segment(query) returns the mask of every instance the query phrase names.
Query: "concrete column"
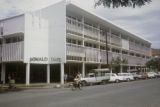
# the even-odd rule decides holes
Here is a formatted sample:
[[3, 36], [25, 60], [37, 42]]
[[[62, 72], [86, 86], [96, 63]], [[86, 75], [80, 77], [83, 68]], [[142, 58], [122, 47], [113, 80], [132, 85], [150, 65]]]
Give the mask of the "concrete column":
[[47, 64], [47, 84], [50, 84], [50, 64]]
[[101, 69], [101, 64], [99, 64], [98, 67], [98, 69]]
[[60, 76], [61, 79], [61, 83], [63, 86], [64, 82], [64, 63], [61, 63], [60, 67], [61, 65], [61, 78]]
[[130, 66], [128, 66], [128, 70], [130, 73]]
[[123, 65], [120, 65], [120, 73], [124, 72], [123, 71]]
[[30, 85], [30, 63], [26, 63], [26, 85]]
[[4, 85], [5, 83], [5, 78], [6, 72], [5, 65], [6, 64], [2, 63], [1, 74], [1, 82], [2, 80]]
[[85, 77], [85, 63], [83, 61], [82, 66], [82, 77]]

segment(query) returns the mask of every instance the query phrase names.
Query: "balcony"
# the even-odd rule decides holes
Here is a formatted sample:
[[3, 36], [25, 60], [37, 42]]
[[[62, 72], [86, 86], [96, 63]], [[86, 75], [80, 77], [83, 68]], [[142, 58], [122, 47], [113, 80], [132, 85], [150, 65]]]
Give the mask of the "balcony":
[[24, 42], [15, 42], [17, 43], [13, 43], [3, 44], [2, 47], [2, 60], [3, 62], [12, 61], [22, 61], [24, 57]]
[[121, 47], [122, 46], [121, 39], [121, 38], [113, 34], [111, 36], [111, 44], [117, 46]]
[[86, 62], [99, 62], [100, 57], [99, 52], [99, 50], [94, 48], [86, 47], [85, 48], [85, 56]]
[[69, 56], [75, 56], [84, 57], [85, 56], [84, 49], [82, 46], [73, 44], [67, 43], [66, 50], [66, 54]]
[[[101, 50], [100, 53], [101, 58], [100, 59], [101, 63], [107, 63], [106, 50]], [[110, 58], [108, 60], [110, 64], [112, 60], [112, 54], [109, 50], [108, 54], [108, 58]]]
[[96, 39], [97, 41], [99, 33], [99, 29], [96, 28], [92, 26], [85, 24], [84, 24], [81, 22], [71, 18], [67, 17], [66, 20], [67, 24], [66, 22], [66, 29], [75, 33], [83, 34], [84, 32], [85, 37], [92, 39]]
[[122, 59], [127, 59], [128, 60], [128, 64], [131, 65], [145, 65], [146, 61], [147, 60], [141, 57], [132, 56], [128, 55], [122, 55]]
[[80, 22], [73, 19], [67, 17], [66, 20], [67, 24], [66, 22], [66, 28], [67, 30], [81, 34], [83, 33], [83, 24]]
[[94, 39], [96, 39], [97, 41], [99, 34], [99, 30], [98, 29], [93, 27], [86, 24], [84, 26], [84, 35], [89, 38]]
[[[109, 35], [108, 32], [105, 36], [105, 34], [100, 34], [100, 41], [106, 43], [106, 35]], [[109, 45], [110, 41], [110, 36], [107, 36], [107, 42]]]

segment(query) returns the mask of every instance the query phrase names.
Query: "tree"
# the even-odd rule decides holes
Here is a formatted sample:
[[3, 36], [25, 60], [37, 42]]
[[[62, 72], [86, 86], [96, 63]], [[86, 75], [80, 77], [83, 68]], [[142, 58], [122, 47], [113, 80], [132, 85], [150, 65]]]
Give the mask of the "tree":
[[160, 71], [160, 57], [157, 57], [153, 58], [146, 63], [146, 66], [153, 70], [157, 70]]
[[152, 1], [150, 0], [95, 0], [95, 7], [98, 6], [103, 5], [105, 7], [110, 7], [108, 8], [113, 7], [113, 8], [124, 7], [131, 7], [135, 8], [136, 7], [140, 7], [144, 5], [146, 5], [146, 3], [150, 3]]

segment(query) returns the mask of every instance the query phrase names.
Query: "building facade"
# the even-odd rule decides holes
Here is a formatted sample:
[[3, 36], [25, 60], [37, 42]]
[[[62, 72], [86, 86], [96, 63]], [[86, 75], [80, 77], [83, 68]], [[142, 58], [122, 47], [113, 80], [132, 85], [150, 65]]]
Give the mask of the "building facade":
[[[107, 62], [111, 65], [112, 60], [118, 57], [122, 60], [126, 60], [126, 64], [121, 64], [121, 70], [118, 72], [123, 72], [141, 66], [145, 66], [146, 61], [150, 58], [151, 54], [151, 43], [117, 26], [103, 18], [89, 12], [71, 3], [67, 3], [63, 1], [53, 5], [31, 12], [30, 12], [13, 17], [0, 20], [0, 38], [1, 76], [1, 80], [6, 84], [8, 80], [7, 78], [10, 74], [16, 81], [16, 83], [24, 83], [27, 85], [31, 84], [29, 83], [46, 82], [48, 83], [60, 81], [64, 85], [64, 73], [68, 74], [71, 79], [77, 72], [81, 72], [83, 76], [91, 69], [96, 68], [102, 68], [106, 67]], [[127, 70], [123, 70], [125, 66]], [[106, 53], [106, 49], [108, 50]]]
[[152, 47], [152, 56], [155, 57], [160, 56], [160, 49], [153, 49]]

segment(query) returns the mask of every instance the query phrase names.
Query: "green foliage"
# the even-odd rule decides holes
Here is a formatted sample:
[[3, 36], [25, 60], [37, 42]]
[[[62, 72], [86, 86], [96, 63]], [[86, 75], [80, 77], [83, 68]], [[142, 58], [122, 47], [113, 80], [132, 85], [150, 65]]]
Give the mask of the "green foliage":
[[131, 7], [135, 8], [136, 7], [140, 7], [144, 5], [146, 5], [146, 3], [150, 3], [152, 1], [150, 0], [96, 0], [95, 7], [98, 6], [103, 5], [105, 7], [110, 7], [108, 8], [113, 7], [113, 8], [124, 7]]
[[160, 72], [160, 57], [157, 57], [153, 58], [146, 63], [146, 66], [154, 70], [159, 70]]

